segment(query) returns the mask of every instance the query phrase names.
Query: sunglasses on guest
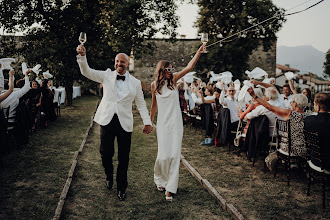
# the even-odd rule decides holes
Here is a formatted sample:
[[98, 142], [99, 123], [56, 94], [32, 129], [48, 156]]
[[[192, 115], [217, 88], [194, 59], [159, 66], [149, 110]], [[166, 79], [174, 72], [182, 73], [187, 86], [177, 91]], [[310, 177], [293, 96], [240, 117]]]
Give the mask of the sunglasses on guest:
[[164, 69], [167, 70], [169, 72], [173, 72], [174, 70], [174, 68], [170, 68], [168, 67]]

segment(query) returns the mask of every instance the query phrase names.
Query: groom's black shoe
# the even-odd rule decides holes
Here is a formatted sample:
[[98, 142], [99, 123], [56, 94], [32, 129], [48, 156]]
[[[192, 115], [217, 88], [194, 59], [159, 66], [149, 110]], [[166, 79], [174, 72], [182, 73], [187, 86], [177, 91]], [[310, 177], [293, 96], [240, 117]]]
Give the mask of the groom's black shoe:
[[120, 201], [125, 201], [126, 197], [126, 195], [125, 191], [117, 191], [117, 195]]
[[106, 180], [106, 186], [108, 189], [112, 189], [113, 183], [112, 181]]

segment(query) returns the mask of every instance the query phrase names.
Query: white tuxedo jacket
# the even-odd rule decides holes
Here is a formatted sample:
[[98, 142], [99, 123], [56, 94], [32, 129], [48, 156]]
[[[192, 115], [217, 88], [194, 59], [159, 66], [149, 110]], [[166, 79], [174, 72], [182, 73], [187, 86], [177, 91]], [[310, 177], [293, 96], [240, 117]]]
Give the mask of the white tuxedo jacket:
[[79, 56], [78, 54], [77, 59], [82, 75], [96, 82], [103, 84], [103, 97], [99, 105], [94, 118], [94, 121], [103, 126], [109, 124], [115, 114], [117, 114], [121, 125], [124, 130], [128, 132], [133, 132], [133, 124], [132, 103], [134, 100], [142, 118], [144, 125], [151, 125], [151, 121], [150, 118], [142, 90], [141, 82], [127, 72], [128, 74], [127, 80], [129, 80], [129, 93], [124, 97], [118, 100], [115, 83], [116, 81], [117, 72], [109, 69], [102, 71], [91, 69], [88, 65], [86, 56]]

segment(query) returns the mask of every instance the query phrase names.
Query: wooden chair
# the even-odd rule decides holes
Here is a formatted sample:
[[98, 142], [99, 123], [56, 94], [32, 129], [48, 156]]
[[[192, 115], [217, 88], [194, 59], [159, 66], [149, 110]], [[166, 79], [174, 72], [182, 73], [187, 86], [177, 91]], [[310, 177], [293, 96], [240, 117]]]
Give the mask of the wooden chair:
[[[287, 175], [287, 185], [290, 186], [291, 170], [291, 164], [293, 164], [293, 162], [297, 162], [301, 161], [299, 156], [292, 155], [291, 144], [291, 136], [290, 121], [284, 121], [277, 118], [276, 117], [275, 124], [275, 128], [277, 132], [278, 142], [279, 143], [276, 148], [277, 153], [278, 157], [278, 161], [274, 171], [274, 178], [276, 177], [277, 169], [279, 164], [282, 164], [283, 161], [288, 172]], [[284, 151], [281, 146], [283, 146], [286, 145], [288, 149], [288, 152]]]
[[304, 130], [307, 152], [307, 163], [309, 168], [309, 172], [307, 193], [308, 197], [310, 194], [310, 190], [312, 179], [316, 179], [320, 176], [322, 183], [322, 201], [323, 207], [325, 210], [326, 206], [325, 200], [326, 198], [326, 178], [330, 176], [330, 170], [326, 170], [325, 167], [325, 161], [330, 161], [330, 158], [325, 158], [325, 155], [322, 154], [318, 133], [316, 131], [315, 133]]

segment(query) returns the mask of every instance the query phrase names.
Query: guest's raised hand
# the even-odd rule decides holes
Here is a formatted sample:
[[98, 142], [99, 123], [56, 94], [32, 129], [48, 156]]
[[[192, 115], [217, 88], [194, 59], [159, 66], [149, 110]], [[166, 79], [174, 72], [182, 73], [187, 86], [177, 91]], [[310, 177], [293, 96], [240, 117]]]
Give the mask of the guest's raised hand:
[[249, 94], [253, 97], [255, 97], [256, 96], [252, 87], [249, 87], [251, 88], [247, 88], [249, 89], [247, 90]]
[[254, 85], [258, 85], [258, 81], [253, 79], [251, 79], [250, 82]]
[[85, 56], [86, 54], [86, 49], [83, 44], [79, 44], [81, 45], [78, 45], [76, 49], [77, 53], [81, 56]]
[[14, 76], [15, 72], [14, 69], [11, 69], [9, 72], [9, 76], [10, 78]]
[[29, 69], [25, 72], [25, 76], [29, 76], [27, 75], [32, 71]]

